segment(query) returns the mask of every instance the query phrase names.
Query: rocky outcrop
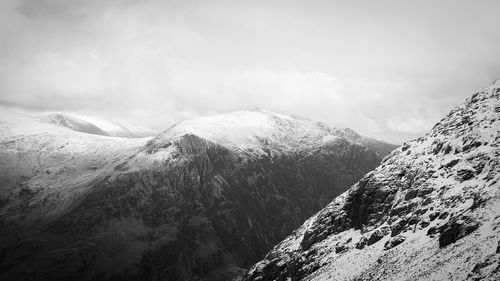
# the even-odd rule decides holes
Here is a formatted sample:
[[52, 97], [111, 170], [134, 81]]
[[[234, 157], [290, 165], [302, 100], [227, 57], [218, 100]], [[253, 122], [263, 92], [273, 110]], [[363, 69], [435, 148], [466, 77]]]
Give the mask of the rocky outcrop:
[[439, 244], [441, 248], [445, 247], [468, 235], [472, 232], [479, 228], [479, 223], [472, 218], [468, 217], [463, 217], [458, 220], [445, 224], [440, 227]]
[[453, 110], [426, 135], [404, 145], [385, 158], [381, 165], [311, 218], [268, 253], [266, 257], [249, 271], [243, 280], [465, 280], [496, 280], [500, 277], [499, 256], [495, 251], [500, 233], [499, 193], [500, 167], [500, 116], [496, 110], [500, 105], [500, 80], [496, 82], [481, 92], [474, 95], [462, 105]]

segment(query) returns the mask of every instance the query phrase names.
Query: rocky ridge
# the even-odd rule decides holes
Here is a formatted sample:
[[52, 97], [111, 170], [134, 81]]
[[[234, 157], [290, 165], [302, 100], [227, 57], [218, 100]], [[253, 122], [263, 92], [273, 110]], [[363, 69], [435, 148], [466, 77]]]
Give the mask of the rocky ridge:
[[457, 280], [500, 280], [500, 81], [497, 81], [482, 91], [475, 94], [463, 104], [453, 110], [426, 135], [413, 141], [406, 143], [386, 157], [378, 168], [366, 175], [356, 184], [307, 221], [291, 235], [276, 246], [258, 263], [249, 272], [243, 280]]

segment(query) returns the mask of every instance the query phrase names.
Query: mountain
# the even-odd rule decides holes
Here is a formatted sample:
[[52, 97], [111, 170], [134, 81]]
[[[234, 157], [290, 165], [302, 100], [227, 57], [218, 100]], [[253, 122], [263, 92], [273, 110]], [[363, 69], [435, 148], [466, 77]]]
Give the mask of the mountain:
[[239, 111], [212, 116], [195, 117], [176, 124], [160, 135], [154, 141], [156, 146], [163, 141], [167, 142], [180, 136], [191, 134], [218, 144], [223, 145], [240, 154], [257, 156], [275, 154], [289, 154], [294, 152], [310, 150], [329, 143], [333, 143], [342, 139], [369, 148], [379, 156], [383, 157], [396, 148], [397, 146], [360, 135], [350, 129], [340, 129], [331, 127], [323, 123], [297, 116], [289, 116], [275, 113], [254, 107]]
[[36, 118], [9, 110], [5, 108], [0, 108], [0, 217], [3, 228], [0, 232], [4, 234], [11, 224], [30, 225], [44, 223], [65, 209], [71, 207], [73, 203], [87, 192], [94, 183], [113, 171], [114, 162], [126, 157], [145, 144], [150, 138], [138, 139], [128, 139], [108, 137], [75, 131], [66, 127], [49, 124]]
[[484, 90], [475, 94], [463, 104], [453, 110], [426, 135], [403, 145], [388, 156], [377, 169], [367, 174], [357, 183], [308, 220], [274, 248], [248, 272], [244, 280], [456, 280], [500, 280], [500, 84], [498, 80]]
[[109, 134], [103, 130], [91, 123], [73, 116], [67, 114], [59, 113], [55, 113], [53, 114], [48, 114], [40, 116], [39, 119], [45, 122], [57, 125], [66, 127], [76, 131], [92, 134], [107, 136], [109, 136]]
[[309, 217], [379, 164], [387, 149], [395, 146], [373, 140], [381, 149], [371, 149], [355, 138], [339, 134], [338, 130], [308, 119], [283, 115], [254, 108], [226, 114], [188, 119], [179, 123], [153, 138], [135, 139], [116, 138], [80, 133], [24, 116], [12, 116], [0, 123], [0, 173], [1, 187], [0, 220], [0, 280], [226, 280], [242, 274], [276, 244]]
[[147, 128], [131, 126], [127, 127], [115, 122], [112, 122], [95, 117], [83, 116], [78, 116], [67, 113], [52, 113], [37, 116], [36, 117], [44, 122], [66, 127], [76, 131], [92, 134], [107, 136], [130, 138], [136, 138], [156, 135], [162, 131]]

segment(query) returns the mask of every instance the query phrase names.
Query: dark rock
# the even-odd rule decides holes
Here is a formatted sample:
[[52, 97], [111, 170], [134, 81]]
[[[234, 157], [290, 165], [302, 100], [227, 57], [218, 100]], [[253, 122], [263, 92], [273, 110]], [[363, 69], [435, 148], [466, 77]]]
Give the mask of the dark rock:
[[470, 103], [476, 103], [478, 101], [478, 97], [480, 93], [479, 92], [475, 92], [477, 93], [474, 93], [470, 99]]
[[407, 143], [404, 143], [401, 147], [402, 151], [405, 151], [409, 149], [410, 147], [411, 146]]
[[387, 229], [383, 229], [379, 228], [372, 233], [367, 240], [366, 245], [369, 246], [377, 242], [383, 238], [387, 233]]
[[471, 179], [476, 175], [475, 171], [468, 169], [462, 169], [458, 171], [457, 172], [456, 180], [460, 182], [462, 182]]
[[430, 221], [434, 221], [440, 214], [439, 212], [432, 212], [434, 213], [430, 213], [429, 216]]
[[419, 225], [421, 228], [425, 228], [430, 225], [430, 222], [426, 221], [421, 221], [419, 224]]
[[419, 219], [419, 217], [418, 216], [414, 214], [414, 215], [411, 216], [408, 220], [408, 225], [414, 225], [418, 223]]
[[443, 153], [444, 151], [444, 154], [449, 154], [452, 150], [452, 146], [448, 144], [445, 146]]
[[367, 238], [363, 236], [356, 244], [355, 247], [357, 249], [362, 249], [366, 246], [368, 238], [367, 240]]
[[446, 247], [448, 245], [453, 243], [462, 238], [466, 236], [478, 228], [479, 228], [479, 224], [470, 217], [463, 217], [455, 222], [450, 222], [444, 226], [440, 232], [439, 240], [439, 244], [440, 248]]
[[418, 194], [417, 195], [418, 197], [423, 198], [427, 196], [427, 195], [432, 193], [435, 190], [432, 188], [422, 188], [418, 190]]
[[438, 141], [435, 141], [435, 143], [433, 143], [433, 146], [432, 153], [437, 154], [440, 152], [443, 147], [443, 143]]
[[485, 161], [486, 163], [489, 159], [489, 157], [484, 157], [486, 158], [481, 161], [477, 163], [473, 166], [474, 169], [476, 174], [480, 174], [483, 170], [485, 165]]
[[463, 152], [467, 152], [473, 149], [481, 146], [482, 144], [482, 142], [477, 141], [473, 141], [470, 143], [468, 143], [463, 146], [462, 149]]
[[450, 168], [456, 165], [460, 160], [461, 159], [455, 159], [453, 160], [452, 160], [445, 164], [444, 167], [449, 168]]
[[417, 210], [416, 214], [418, 215], [422, 215], [426, 214], [429, 209], [430, 208], [423, 208], [419, 210]]
[[425, 206], [431, 204], [433, 199], [429, 197], [425, 198], [422, 202], [422, 205]]
[[357, 229], [361, 229], [363, 226], [379, 220], [384, 216], [384, 212], [389, 211], [392, 205], [393, 196], [397, 190], [386, 185], [371, 180], [374, 175], [368, 174], [367, 176], [358, 182], [356, 186], [350, 189], [346, 202], [343, 209], [347, 217], [351, 223], [351, 227]]
[[473, 202], [470, 208], [470, 210], [474, 210], [479, 207], [483, 206], [486, 202], [487, 201], [486, 198], [482, 197], [481, 194], [477, 193], [473, 193], [472, 196]]
[[438, 228], [433, 226], [434, 227], [430, 227], [427, 232], [427, 235], [431, 237], [434, 237], [435, 234], [439, 233], [439, 229]]
[[409, 189], [405, 195], [405, 198], [404, 199], [408, 201], [409, 200], [413, 199], [417, 197], [418, 190], [414, 189], [411, 189], [410, 191]]
[[346, 251], [348, 248], [345, 244], [344, 245], [340, 245], [335, 247], [335, 253], [338, 253]]
[[449, 214], [449, 213], [445, 211], [446, 212], [441, 213], [438, 218], [442, 220], [447, 218]]
[[406, 237], [401, 235], [397, 235], [399, 236], [394, 237], [387, 241], [384, 245], [384, 250], [388, 250], [397, 246], [404, 242], [406, 239]]

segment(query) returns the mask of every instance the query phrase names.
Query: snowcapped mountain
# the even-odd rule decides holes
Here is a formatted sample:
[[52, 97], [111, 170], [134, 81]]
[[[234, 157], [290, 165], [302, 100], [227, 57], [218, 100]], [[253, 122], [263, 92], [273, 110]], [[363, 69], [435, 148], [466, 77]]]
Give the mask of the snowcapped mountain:
[[312, 217], [268, 253], [266, 257], [251, 269], [243, 280], [500, 280], [500, 81], [497, 81], [484, 90], [475, 94], [463, 104], [453, 110], [426, 135], [403, 145], [385, 158], [381, 165]]
[[67, 114], [57, 113], [52, 114], [48, 114], [39, 116], [40, 120], [49, 123], [57, 125], [66, 127], [76, 131], [92, 134], [107, 136], [109, 136], [109, 134], [103, 130], [93, 124], [73, 116]]
[[82, 133], [25, 116], [9, 113], [0, 120], [0, 193], [0, 242], [0, 279], [13, 280], [117, 280], [147, 280], [151, 279], [186, 280], [197, 278], [208, 280], [227, 280], [242, 273], [292, 230], [380, 163], [386, 151], [396, 146], [371, 140], [380, 150], [370, 148], [357, 138], [341, 135], [338, 130], [303, 118], [287, 116], [253, 108], [217, 116], [193, 118], [177, 124], [153, 138], [124, 139]]
[[[397, 146], [370, 138], [362, 136], [350, 129], [339, 129], [330, 127], [323, 123], [296, 116], [289, 116], [275, 113], [262, 109], [253, 107], [246, 109], [226, 114], [191, 118], [173, 126], [154, 139], [151, 144], [157, 146], [164, 142], [168, 142], [174, 139], [187, 134], [195, 135], [209, 141], [228, 147], [235, 151], [248, 154], [261, 155], [271, 153], [286, 153], [303, 150], [308, 150], [342, 139], [361, 144], [367, 146], [380, 155], [386, 155]], [[369, 144], [378, 144], [375, 147]]]
[[66, 113], [51, 113], [37, 116], [35, 117], [45, 122], [69, 128], [76, 131], [92, 134], [107, 136], [130, 138], [135, 138], [151, 136], [159, 134], [161, 131], [152, 129], [132, 126], [126, 127], [118, 123], [105, 120], [96, 117], [82, 116]]
[[12, 223], [29, 222], [28, 224], [44, 222], [59, 214], [72, 206], [75, 200], [83, 196], [94, 183], [113, 170], [114, 162], [132, 153], [136, 149], [144, 145], [149, 139], [127, 139], [115, 138], [79, 132], [68, 128], [47, 123], [37, 118], [15, 112], [5, 108], [0, 108], [0, 215], [6, 229]]

